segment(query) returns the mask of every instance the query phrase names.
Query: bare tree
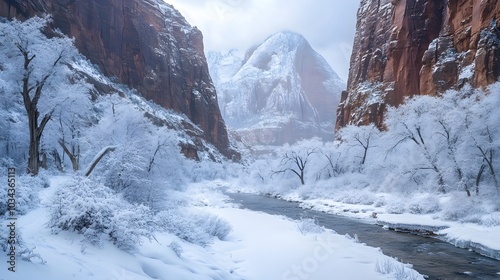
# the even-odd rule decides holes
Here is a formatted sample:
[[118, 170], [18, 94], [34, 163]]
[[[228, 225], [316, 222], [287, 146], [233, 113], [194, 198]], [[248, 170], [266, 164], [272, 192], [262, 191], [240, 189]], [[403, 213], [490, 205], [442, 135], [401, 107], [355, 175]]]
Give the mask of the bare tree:
[[360, 166], [365, 165], [369, 149], [373, 147], [372, 141], [380, 131], [378, 129], [375, 125], [372, 124], [367, 126], [354, 126], [346, 127], [341, 133], [343, 140], [348, 142], [349, 147], [353, 148], [360, 147], [363, 151], [360, 157]]
[[457, 151], [456, 151], [458, 139], [457, 135], [453, 134], [450, 127], [446, 122], [442, 120], [437, 120], [443, 131], [438, 131], [437, 134], [443, 137], [446, 141], [446, 147], [453, 163], [455, 171], [459, 181], [463, 186], [464, 190], [469, 198], [471, 195], [471, 193], [462, 169], [458, 163], [456, 157]]
[[308, 149], [302, 153], [292, 152], [288, 152], [283, 154], [280, 164], [280, 170], [276, 171], [273, 171], [271, 175], [289, 172], [291, 172], [297, 176], [300, 180], [302, 185], [306, 184], [305, 183], [305, 170], [311, 155], [317, 152], [313, 149]]
[[337, 153], [330, 152], [330, 153], [321, 152], [322, 155], [327, 159], [327, 163], [323, 169], [326, 174], [327, 178], [330, 178], [335, 177], [343, 173], [344, 172], [343, 168], [340, 163], [340, 160], [343, 154], [339, 152]]
[[[51, 118], [52, 117], [53, 109], [44, 115], [40, 122], [39, 120], [40, 114], [38, 110], [38, 103], [41, 97], [45, 85], [50, 76], [54, 74], [51, 70], [47, 73], [39, 80], [32, 82], [31, 77], [32, 69], [31, 64], [36, 55], [20, 44], [16, 44], [23, 57], [24, 61], [23, 67], [24, 73], [22, 81], [22, 89], [21, 94], [23, 98], [23, 102], [28, 116], [30, 138], [29, 143], [28, 173], [29, 173], [35, 176], [38, 174], [40, 165], [40, 141], [45, 127]], [[63, 56], [62, 51], [57, 58], [52, 64], [52, 69], [55, 68]]]
[[389, 149], [389, 152], [394, 150], [400, 144], [409, 140], [417, 145], [427, 162], [431, 166], [418, 167], [418, 169], [423, 170], [433, 170], [437, 174], [438, 178], [438, 184], [439, 186], [438, 191], [442, 193], [446, 193], [445, 182], [443, 174], [441, 170], [438, 166], [436, 156], [432, 154], [428, 145], [424, 139], [421, 125], [416, 125], [410, 126], [403, 121], [401, 123], [404, 128], [404, 132], [398, 133], [398, 137], [400, 137], [395, 145]]
[[157, 145], [153, 154], [150, 158], [149, 161], [147, 170], [149, 174], [152, 170], [153, 166], [154, 166], [156, 157], [161, 154], [164, 149], [165, 146], [167, 146], [167, 139], [162, 142], [158, 141]]
[[475, 138], [477, 137], [472, 136], [474, 143], [475, 148], [478, 150], [483, 162], [480, 167], [477, 174], [476, 179], [476, 193], [480, 192], [479, 191], [479, 184], [486, 168], [487, 168], [493, 180], [495, 187], [498, 189], [500, 185], [497, 178], [494, 165], [495, 151], [493, 143], [494, 143], [493, 134], [492, 136], [491, 130], [487, 125], [482, 133], [487, 137], [485, 143], [482, 143]]

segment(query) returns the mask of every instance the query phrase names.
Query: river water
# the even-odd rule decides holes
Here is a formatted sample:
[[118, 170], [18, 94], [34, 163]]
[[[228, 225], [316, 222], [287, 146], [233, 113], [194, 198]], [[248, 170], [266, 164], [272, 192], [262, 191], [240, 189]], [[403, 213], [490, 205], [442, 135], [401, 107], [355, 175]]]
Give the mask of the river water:
[[228, 196], [243, 207], [255, 211], [261, 211], [266, 213], [286, 216], [293, 219], [298, 219], [302, 217], [315, 218], [321, 226], [333, 230], [342, 235], [348, 234], [352, 236], [356, 234], [361, 242], [373, 247], [380, 247], [385, 254], [399, 259], [404, 262], [413, 264], [413, 268], [430, 279], [500, 279], [500, 261], [482, 256], [474, 252], [459, 248], [438, 239], [383, 229], [382, 227], [359, 220], [301, 208], [295, 203], [252, 194], [234, 193], [227, 193]]

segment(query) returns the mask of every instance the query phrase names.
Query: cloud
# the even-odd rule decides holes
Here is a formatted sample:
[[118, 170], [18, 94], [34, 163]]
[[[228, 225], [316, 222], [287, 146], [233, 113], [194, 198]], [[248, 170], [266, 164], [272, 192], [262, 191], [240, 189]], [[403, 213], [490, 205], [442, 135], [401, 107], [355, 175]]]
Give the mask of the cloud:
[[181, 12], [190, 24], [198, 27], [204, 33], [204, 41], [206, 50], [225, 50], [233, 48], [246, 49], [261, 42], [274, 33], [285, 30], [294, 31], [303, 35], [319, 53], [325, 57], [332, 67], [343, 79], [347, 79], [350, 55], [356, 23], [356, 12], [359, 5], [359, 0], [345, 0], [341, 1], [323, 0], [294, 0], [290, 1], [282, 0], [165, 0]]

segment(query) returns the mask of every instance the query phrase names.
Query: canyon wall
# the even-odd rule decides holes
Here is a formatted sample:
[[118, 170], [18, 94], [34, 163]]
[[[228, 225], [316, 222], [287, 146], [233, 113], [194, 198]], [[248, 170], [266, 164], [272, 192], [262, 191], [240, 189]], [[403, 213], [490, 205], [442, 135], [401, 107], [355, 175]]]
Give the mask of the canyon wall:
[[75, 38], [75, 45], [93, 64], [97, 65], [106, 76], [115, 77], [117, 81], [137, 90], [146, 98], [164, 107], [184, 114], [204, 131], [204, 138], [211, 143], [227, 156], [231, 155], [226, 127], [219, 110], [216, 92], [209, 74], [203, 48], [203, 38], [201, 32], [195, 27], [190, 26], [177, 10], [160, 0], [109, 0], [89, 1], [67, 0], [0, 0], [0, 16], [11, 18], [25, 18], [46, 13], [52, 14], [53, 26], [67, 35]]
[[403, 102], [405, 98], [417, 95], [437, 95], [449, 89], [458, 89], [469, 83], [474, 87], [484, 87], [499, 80], [500, 72], [500, 1], [496, 0], [362, 0], [358, 12], [358, 19], [351, 61], [347, 91], [343, 92], [337, 112], [336, 129], [350, 124], [359, 125], [371, 123], [383, 128], [383, 116], [387, 106], [397, 106]]

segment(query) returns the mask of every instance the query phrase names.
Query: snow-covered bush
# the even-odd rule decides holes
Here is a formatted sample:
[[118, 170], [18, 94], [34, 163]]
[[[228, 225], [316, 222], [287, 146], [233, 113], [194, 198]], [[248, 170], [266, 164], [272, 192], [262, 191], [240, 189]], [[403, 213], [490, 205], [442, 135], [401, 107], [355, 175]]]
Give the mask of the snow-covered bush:
[[231, 231], [231, 226], [229, 223], [213, 214], [189, 211], [186, 209], [172, 209], [163, 211], [157, 214], [155, 218], [155, 222], [158, 227], [175, 235], [189, 242], [203, 246], [209, 245], [215, 236], [222, 241]]
[[425, 214], [434, 213], [440, 210], [440, 202], [438, 198], [436, 196], [432, 195], [424, 195], [424, 196], [413, 199], [410, 203], [407, 208], [409, 213], [418, 214]]
[[411, 265], [406, 265], [400, 262], [396, 259], [386, 259], [382, 261], [377, 260], [375, 267], [375, 271], [385, 275], [389, 275], [399, 280], [415, 280], [420, 279], [419, 275], [416, 271], [411, 268]]
[[[15, 238], [15, 244], [9, 243], [13, 240], [9, 240], [10, 228], [6, 226], [0, 226], [0, 248], [3, 252], [7, 252], [7, 251], [13, 244], [16, 248], [17, 257], [23, 260], [23, 261], [45, 263], [45, 261], [39, 253], [35, 252], [36, 246], [29, 246], [24, 241], [22, 237], [22, 231], [18, 229], [17, 230]], [[0, 224], [5, 225], [5, 218], [0, 215]]]
[[500, 212], [498, 212], [494, 213], [488, 214], [482, 217], [481, 218], [480, 224], [484, 225], [489, 227], [500, 226]]
[[386, 211], [390, 214], [401, 214], [405, 212], [405, 205], [402, 201], [398, 200], [394, 201], [391, 201], [387, 203], [386, 207]]
[[[34, 209], [39, 203], [39, 199], [38, 194], [41, 189], [48, 187], [49, 183], [47, 177], [41, 175], [36, 177], [25, 175], [16, 176], [15, 196], [16, 203], [15, 207], [16, 215], [24, 215], [30, 210]], [[0, 198], [6, 198], [4, 199], [0, 199], [0, 215], [4, 214], [7, 210], [7, 188], [0, 188]], [[7, 182], [7, 176], [0, 176], [0, 180], [3, 182]]]
[[168, 247], [179, 257], [181, 257], [183, 250], [181, 246], [178, 242], [174, 241], [172, 241], [169, 245]]
[[84, 235], [87, 241], [95, 245], [100, 245], [103, 240], [109, 240], [122, 249], [131, 251], [141, 244], [142, 237], [146, 237], [151, 238], [153, 229], [151, 221], [152, 214], [147, 207], [140, 205], [133, 205], [125, 201], [118, 196], [109, 188], [99, 183], [94, 182], [86, 178], [75, 178], [61, 186], [55, 194], [50, 205], [50, 220], [48, 224], [55, 234], [62, 230], [73, 231]]
[[441, 211], [440, 216], [442, 219], [447, 220], [463, 222], [468, 222], [479, 223], [481, 220], [481, 216], [487, 214], [482, 203], [480, 198], [476, 197], [469, 198], [457, 193], [453, 193], [448, 201], [442, 205], [443, 210]]
[[355, 204], [370, 205], [374, 204], [377, 199], [375, 195], [375, 194], [368, 192], [364, 190], [360, 190], [358, 191], [342, 191], [340, 196], [339, 197], [339, 201], [342, 202], [349, 204]]
[[317, 220], [318, 219], [301, 217], [299, 221], [297, 221], [297, 226], [299, 230], [303, 235], [308, 234], [313, 233], [311, 234], [321, 233], [325, 231], [325, 228], [319, 225]]

